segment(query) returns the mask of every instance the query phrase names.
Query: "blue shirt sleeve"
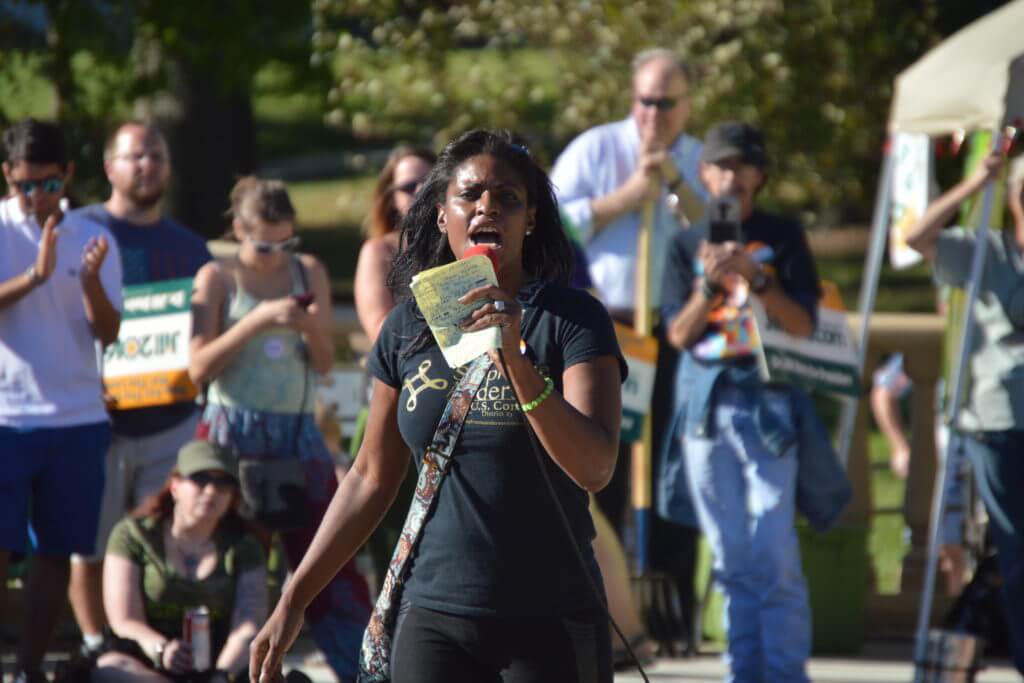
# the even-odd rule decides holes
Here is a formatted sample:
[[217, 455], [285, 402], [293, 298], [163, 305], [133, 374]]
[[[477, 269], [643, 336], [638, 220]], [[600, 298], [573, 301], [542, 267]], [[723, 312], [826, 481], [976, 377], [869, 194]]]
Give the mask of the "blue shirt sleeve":
[[599, 153], [598, 145], [593, 133], [588, 131], [572, 141], [556, 160], [551, 175], [551, 179], [565, 224], [572, 237], [585, 245], [593, 236], [593, 216], [590, 202], [600, 194], [594, 184], [595, 159]]

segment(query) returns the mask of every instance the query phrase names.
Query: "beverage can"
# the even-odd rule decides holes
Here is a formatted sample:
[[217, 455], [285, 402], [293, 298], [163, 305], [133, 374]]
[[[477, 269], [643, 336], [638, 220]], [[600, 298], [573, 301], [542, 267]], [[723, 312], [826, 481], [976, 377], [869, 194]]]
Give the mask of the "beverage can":
[[209, 610], [204, 606], [187, 610], [184, 616], [183, 631], [183, 639], [191, 648], [193, 663], [194, 671], [208, 671], [212, 665], [211, 658], [210, 621]]

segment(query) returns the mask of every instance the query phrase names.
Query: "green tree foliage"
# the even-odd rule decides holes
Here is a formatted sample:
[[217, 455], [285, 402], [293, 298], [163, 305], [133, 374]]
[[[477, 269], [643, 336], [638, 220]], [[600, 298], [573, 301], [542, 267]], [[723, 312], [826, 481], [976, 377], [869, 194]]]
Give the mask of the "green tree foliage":
[[699, 136], [715, 121], [731, 118], [755, 122], [764, 128], [775, 157], [767, 200], [788, 210], [800, 210], [819, 223], [867, 216], [879, 165], [893, 77], [939, 39], [935, 30], [936, 0], [883, 1], [879, 0], [540, 0], [526, 4], [513, 0], [426, 0], [313, 0], [314, 60], [331, 66], [337, 83], [329, 92], [328, 122], [366, 139], [409, 139], [442, 143], [456, 133], [475, 126], [509, 126], [526, 133], [550, 158], [583, 129], [628, 113], [630, 60], [637, 51], [654, 45], [672, 48], [689, 61], [697, 74], [688, 129]]
[[255, 125], [252, 112], [252, 86], [256, 71], [271, 60], [296, 66], [303, 78], [314, 80], [318, 71], [309, 67], [310, 6], [306, 3], [269, 0], [240, 0], [164, 2], [160, 0], [18, 0], [14, 5], [0, 3], [0, 36], [10, 48], [0, 52], [0, 94], [25, 92], [42, 78], [52, 87], [47, 108], [0, 105], [0, 125], [30, 114], [59, 121], [75, 148], [78, 170], [74, 190], [80, 199], [97, 200], [108, 192], [102, 169], [102, 144], [111, 127], [129, 118], [155, 119], [165, 128], [174, 164], [168, 212], [209, 237], [222, 233], [228, 191], [238, 175], [256, 168]]

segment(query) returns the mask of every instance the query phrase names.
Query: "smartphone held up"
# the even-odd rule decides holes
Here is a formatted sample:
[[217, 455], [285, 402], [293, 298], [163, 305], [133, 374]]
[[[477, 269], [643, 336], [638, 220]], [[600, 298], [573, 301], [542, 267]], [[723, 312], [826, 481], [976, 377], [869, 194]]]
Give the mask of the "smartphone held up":
[[708, 242], [716, 244], [720, 244], [731, 241], [736, 242], [740, 241], [740, 204], [738, 199], [730, 196], [713, 198], [708, 206], [709, 228]]
[[314, 299], [313, 293], [305, 293], [303, 294], [293, 294], [292, 299], [304, 310], [308, 310]]

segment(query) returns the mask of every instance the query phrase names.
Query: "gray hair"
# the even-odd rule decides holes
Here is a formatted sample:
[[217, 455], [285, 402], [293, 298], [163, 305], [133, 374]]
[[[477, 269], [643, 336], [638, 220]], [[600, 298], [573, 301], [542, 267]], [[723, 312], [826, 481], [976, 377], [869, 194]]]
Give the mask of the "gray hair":
[[661, 47], [653, 47], [641, 51], [635, 55], [632, 61], [632, 76], [635, 78], [641, 68], [650, 62], [657, 60], [665, 60], [670, 62], [683, 76], [688, 83], [692, 82], [690, 65], [675, 52], [669, 49]]

